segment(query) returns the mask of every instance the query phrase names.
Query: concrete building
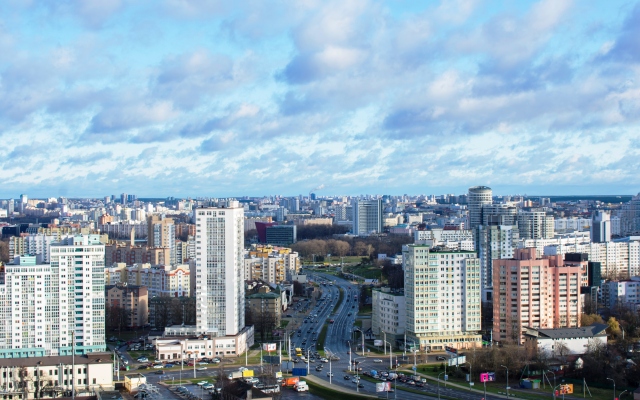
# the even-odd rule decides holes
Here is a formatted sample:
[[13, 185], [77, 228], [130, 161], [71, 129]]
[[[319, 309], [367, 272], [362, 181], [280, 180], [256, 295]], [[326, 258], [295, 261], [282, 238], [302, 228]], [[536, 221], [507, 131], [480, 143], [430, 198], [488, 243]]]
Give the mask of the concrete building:
[[388, 288], [382, 288], [372, 290], [372, 330], [373, 334], [379, 337], [383, 336], [383, 331], [386, 335], [387, 340], [391, 343], [404, 343], [404, 338], [406, 322], [406, 307], [404, 291], [393, 291]]
[[114, 390], [113, 375], [113, 363], [110, 352], [102, 353], [92, 353], [80, 356], [55, 356], [41, 357], [36, 360], [26, 358], [0, 359], [0, 389], [5, 399], [26, 399], [59, 398], [74, 390], [77, 399], [96, 398], [94, 393]]
[[535, 249], [516, 249], [513, 259], [500, 259], [493, 262], [494, 289], [493, 314], [493, 341], [511, 341], [522, 344], [524, 327], [548, 329], [579, 326], [582, 308], [580, 292], [583, 276], [587, 274], [587, 261], [563, 261], [561, 256], [537, 258]]
[[517, 226], [507, 225], [481, 225], [477, 227], [477, 242], [478, 256], [480, 260], [481, 266], [482, 298], [485, 302], [493, 302], [493, 261], [499, 259], [506, 259], [513, 258], [514, 252], [519, 236], [519, 232]]
[[254, 331], [253, 326], [249, 326], [245, 327], [234, 336], [213, 337], [201, 335], [199, 336], [191, 336], [192, 330], [188, 327], [177, 325], [165, 329], [165, 337], [153, 340], [154, 344], [156, 345], [155, 356], [157, 360], [198, 360], [205, 357], [235, 358], [244, 353], [254, 344]]
[[376, 200], [353, 200], [353, 234], [360, 236], [367, 236], [374, 233], [382, 233], [383, 229], [383, 215], [382, 202], [381, 198]]
[[597, 211], [593, 216], [592, 220], [591, 231], [591, 239], [593, 242], [600, 243], [607, 242], [611, 240], [611, 227], [610, 214], [605, 211]]
[[77, 354], [105, 351], [104, 310], [104, 246], [99, 241], [99, 235], [73, 237], [51, 245], [51, 264], [38, 263], [35, 256], [19, 256], [14, 259], [14, 264], [6, 265], [0, 276], [0, 302], [12, 305], [0, 314], [5, 323], [0, 326], [0, 358], [39, 357], [58, 355], [70, 355], [74, 345]]
[[279, 245], [284, 246], [293, 244], [297, 242], [296, 225], [276, 225], [266, 227], [266, 244]]
[[126, 265], [141, 264], [148, 263], [152, 265], [165, 264], [170, 264], [171, 254], [170, 248], [166, 247], [154, 248], [150, 248], [146, 246], [139, 246], [130, 244], [116, 243], [105, 245], [105, 261], [106, 265], [112, 265], [115, 263], [125, 263]]
[[172, 265], [176, 263], [176, 250], [175, 246], [176, 238], [176, 232], [174, 222], [174, 220], [170, 218], [164, 218], [158, 215], [152, 215], [147, 218], [147, 246], [150, 248], [169, 248], [170, 259], [168, 260], [168, 264]]
[[538, 353], [546, 353], [547, 356], [557, 357], [569, 355], [580, 355], [585, 354], [590, 346], [600, 344], [607, 345], [607, 335], [606, 330], [608, 326], [604, 324], [595, 324], [589, 326], [572, 328], [542, 329], [525, 327], [524, 340], [525, 347], [530, 355]]
[[630, 279], [621, 281], [610, 281], [602, 283], [602, 296], [605, 307], [610, 308], [619, 307], [634, 310], [640, 310], [640, 276], [637, 276]]
[[238, 334], [244, 327], [245, 296], [244, 283], [244, 208], [236, 201], [230, 201], [218, 207], [199, 208], [195, 210], [196, 222], [196, 257], [195, 261], [196, 275], [196, 299], [197, 303], [196, 328], [198, 333], [213, 336], [232, 336]]
[[261, 286], [258, 293], [247, 295], [245, 300], [246, 312], [250, 313], [254, 324], [266, 315], [271, 315], [274, 319], [274, 326], [279, 327], [282, 315], [283, 306], [281, 293], [272, 292], [268, 286]]
[[554, 220], [553, 216], [547, 214], [543, 211], [524, 211], [522, 210], [518, 212], [517, 219], [520, 239], [552, 239], [554, 236]]
[[629, 202], [622, 205], [621, 209], [618, 214], [620, 218], [620, 232], [622, 236], [633, 235], [640, 235], [640, 194], [633, 196]]
[[191, 295], [190, 284], [190, 267], [186, 264], [172, 265], [174, 266], [164, 265], [137, 264], [126, 268], [126, 282], [130, 285], [139, 285], [148, 287], [148, 293], [150, 298], [158, 296], [181, 297], [188, 297]]
[[479, 332], [481, 328], [481, 296], [480, 263], [475, 252], [460, 251], [423, 245], [408, 245], [403, 248], [405, 279], [406, 322], [407, 339], [419, 344], [421, 349], [434, 350], [442, 350], [446, 346], [458, 348], [467, 348], [481, 346], [481, 336]]
[[469, 229], [473, 230], [477, 228], [477, 226], [481, 225], [483, 220], [482, 215], [482, 210], [484, 206], [492, 204], [492, 192], [491, 188], [484, 186], [475, 186], [468, 189], [467, 203], [468, 207], [468, 211]]
[[144, 326], [148, 324], [148, 292], [147, 287], [143, 286], [129, 285], [126, 283], [120, 283], [115, 285], [109, 285], [105, 286], [105, 298], [107, 307], [116, 307], [125, 309], [129, 314], [126, 327], [136, 329]]

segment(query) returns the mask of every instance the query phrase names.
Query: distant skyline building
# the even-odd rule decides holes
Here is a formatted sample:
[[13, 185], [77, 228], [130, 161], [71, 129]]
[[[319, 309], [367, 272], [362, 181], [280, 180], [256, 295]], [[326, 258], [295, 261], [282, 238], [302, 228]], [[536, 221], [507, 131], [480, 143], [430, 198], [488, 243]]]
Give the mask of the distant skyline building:
[[592, 218], [591, 227], [591, 241], [595, 243], [600, 243], [609, 242], [611, 239], [611, 221], [609, 212], [599, 210], [595, 212]]
[[164, 217], [159, 215], [152, 215], [147, 218], [147, 242], [149, 248], [157, 248], [162, 247], [170, 249], [170, 256], [169, 263], [172, 265], [176, 264], [176, 242], [175, 225], [173, 219]]
[[244, 328], [245, 320], [245, 303], [244, 268], [244, 208], [236, 201], [227, 201], [223, 206], [199, 208], [195, 209], [196, 227], [196, 278], [195, 293], [198, 306], [196, 314], [196, 327], [197, 333], [218, 336], [232, 336], [237, 334]]
[[534, 211], [536, 210], [528, 211], [520, 210], [517, 215], [517, 220], [520, 239], [552, 239], [554, 236], [554, 219], [552, 215], [548, 215], [545, 211]]
[[374, 233], [382, 233], [383, 227], [383, 218], [382, 199], [378, 199], [374, 200], [353, 200], [353, 234], [360, 236], [367, 236]]
[[475, 186], [468, 189], [467, 203], [468, 211], [469, 229], [474, 230], [483, 223], [482, 212], [483, 207], [492, 204], [492, 189], [486, 186]]

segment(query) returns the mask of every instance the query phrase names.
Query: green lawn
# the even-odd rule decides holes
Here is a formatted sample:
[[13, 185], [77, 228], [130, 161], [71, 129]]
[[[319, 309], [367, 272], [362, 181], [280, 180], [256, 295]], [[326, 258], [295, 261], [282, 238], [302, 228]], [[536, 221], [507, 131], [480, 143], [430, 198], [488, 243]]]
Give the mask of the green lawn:
[[290, 320], [288, 320], [284, 319], [286, 320], [281, 320], [280, 328], [286, 328], [287, 326], [290, 322]]
[[[547, 383], [546, 387], [539, 390], [524, 390], [510, 391], [510, 393], [515, 393], [518, 398], [524, 399], [537, 400], [544, 397], [540, 393], [552, 394], [552, 389]], [[588, 398], [595, 400], [609, 400], [613, 398], [613, 391], [611, 390], [588, 387], [593, 397]], [[436, 378], [444, 369], [440, 370], [438, 365], [431, 364], [429, 365], [418, 365], [418, 373], [430, 376]], [[506, 381], [496, 382], [487, 383], [487, 393], [506, 393]], [[453, 373], [449, 373], [449, 382], [458, 384], [468, 386], [468, 382], [463, 378], [458, 378], [454, 377]], [[582, 384], [574, 384], [574, 392], [573, 397], [582, 397]], [[510, 379], [510, 386], [514, 389], [519, 387], [517, 378]], [[474, 390], [483, 390], [484, 388], [480, 382], [475, 382]], [[404, 373], [412, 374], [411, 370], [403, 370]], [[455, 367], [447, 367], [449, 371], [455, 370]], [[435, 365], [438, 369], [435, 373], [432, 370]], [[623, 390], [619, 389], [617, 392], [618, 395]], [[426, 372], [421, 370], [426, 367]], [[474, 376], [478, 375], [474, 370]], [[590, 394], [587, 391], [587, 396]]]
[[342, 392], [331, 389], [324, 385], [320, 385], [310, 381], [311, 380], [306, 380], [307, 383], [310, 389], [310, 393], [318, 396], [325, 399], [341, 399], [348, 400], [371, 399], [376, 399], [376, 397], [365, 395], [352, 395]]
[[324, 323], [320, 333], [317, 339], [316, 349], [320, 350], [325, 348], [324, 347], [325, 341], [327, 333], [328, 327], [328, 323]]
[[377, 279], [382, 280], [382, 272], [380, 268], [376, 266], [370, 265], [372, 266], [350, 266], [344, 268], [345, 272], [357, 275], [362, 277], [366, 279]]
[[344, 292], [343, 288], [339, 288], [339, 297], [337, 302], [333, 310], [334, 315], [335, 314], [342, 303], [344, 299]]
[[370, 315], [372, 312], [372, 305], [366, 305], [364, 306], [359, 308], [358, 316], [359, 315]]

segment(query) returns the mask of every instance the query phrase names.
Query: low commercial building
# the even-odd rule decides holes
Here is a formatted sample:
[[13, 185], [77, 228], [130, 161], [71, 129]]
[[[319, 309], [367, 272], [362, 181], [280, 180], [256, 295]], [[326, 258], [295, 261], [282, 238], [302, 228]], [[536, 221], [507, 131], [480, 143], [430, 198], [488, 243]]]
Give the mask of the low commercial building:
[[32, 358], [22, 358], [0, 359], [0, 390], [6, 399], [27, 399], [56, 398], [70, 395], [71, 391], [75, 390], [77, 398], [91, 398], [99, 391], [114, 390], [113, 375], [113, 363], [110, 352], [95, 352], [80, 356], [55, 356]]
[[152, 340], [157, 349], [155, 356], [157, 360], [165, 361], [180, 360], [198, 360], [205, 357], [210, 358], [215, 357], [226, 358], [232, 358], [237, 357], [245, 353], [254, 343], [254, 331], [253, 326], [248, 326], [244, 328], [236, 335], [231, 336], [211, 337], [203, 335], [195, 336], [196, 326], [187, 326], [178, 325], [165, 328], [165, 336]]
[[545, 353], [549, 356], [553, 356], [580, 355], [585, 354], [590, 346], [600, 344], [607, 345], [607, 325], [603, 324], [595, 324], [589, 326], [573, 328], [541, 329], [526, 327], [524, 335], [524, 343], [527, 350], [530, 354], [535, 354], [536, 351]]

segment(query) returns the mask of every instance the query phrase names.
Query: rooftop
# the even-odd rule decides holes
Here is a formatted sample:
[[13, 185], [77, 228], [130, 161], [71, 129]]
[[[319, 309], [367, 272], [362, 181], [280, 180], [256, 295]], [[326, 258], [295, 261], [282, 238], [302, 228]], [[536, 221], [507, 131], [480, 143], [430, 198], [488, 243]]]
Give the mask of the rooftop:
[[573, 328], [542, 329], [528, 328], [526, 335], [529, 336], [536, 336], [542, 338], [554, 339], [587, 338], [606, 335], [607, 324], [594, 324], [588, 326]]

